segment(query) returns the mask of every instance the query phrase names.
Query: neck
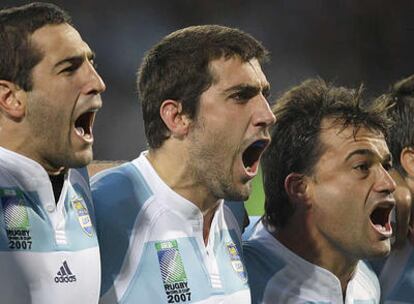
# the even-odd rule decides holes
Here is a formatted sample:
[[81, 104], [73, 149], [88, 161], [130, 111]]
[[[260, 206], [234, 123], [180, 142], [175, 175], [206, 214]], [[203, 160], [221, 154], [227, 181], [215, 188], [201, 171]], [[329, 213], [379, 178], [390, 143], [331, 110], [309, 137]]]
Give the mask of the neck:
[[203, 215], [204, 224], [203, 225], [203, 237], [205, 245], [207, 245], [212, 221], [216, 210], [218, 206], [219, 199], [211, 195], [207, 188], [195, 180], [191, 171], [187, 165], [191, 160], [189, 160], [185, 151], [174, 151], [174, 153], [168, 153], [162, 147], [156, 150], [150, 150], [146, 157], [162, 180], [174, 191], [191, 202], [199, 208]]
[[273, 229], [268, 229], [272, 234], [277, 240], [294, 253], [311, 263], [329, 271], [339, 279], [344, 299], [348, 283], [352, 278], [357, 267], [358, 259], [350, 258], [327, 242], [316, 233], [312, 227], [302, 220], [301, 222], [291, 221], [284, 227], [276, 231]]
[[189, 168], [188, 163], [193, 160], [189, 160], [185, 152], [175, 151], [172, 153], [166, 153], [162, 147], [156, 150], [150, 150], [147, 156], [147, 158], [159, 176], [171, 189], [197, 206], [203, 214], [216, 207], [219, 199], [213, 196], [204, 185], [196, 181], [193, 174]]
[[[36, 162], [44, 168], [49, 175], [57, 175], [65, 173], [66, 169], [62, 167], [57, 168], [53, 166], [43, 158], [42, 159], [41, 154], [37, 148], [36, 150], [36, 143], [33, 139], [33, 137], [30, 133], [29, 135], [23, 132], [19, 132], [19, 129], [13, 128], [7, 128], [5, 125], [0, 128], [0, 146], [4, 148], [24, 156]], [[14, 136], [10, 136], [11, 133]]]

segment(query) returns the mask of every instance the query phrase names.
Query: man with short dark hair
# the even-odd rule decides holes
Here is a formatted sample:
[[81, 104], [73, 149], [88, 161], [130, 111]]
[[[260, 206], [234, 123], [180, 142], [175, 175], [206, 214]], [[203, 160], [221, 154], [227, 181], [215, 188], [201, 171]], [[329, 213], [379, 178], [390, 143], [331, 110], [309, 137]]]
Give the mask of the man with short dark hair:
[[354, 303], [359, 302], [379, 303], [380, 292], [376, 276], [361, 259], [389, 254], [391, 229], [389, 214], [395, 203], [392, 193], [395, 189], [395, 184], [389, 173], [391, 166], [391, 157], [384, 138], [390, 121], [385, 117], [386, 107], [384, 103], [375, 103], [369, 109], [362, 106], [361, 91], [329, 86], [322, 79], [310, 79], [285, 93], [277, 102], [273, 110], [276, 117], [276, 123], [271, 132], [272, 142], [263, 157], [262, 165], [265, 195], [265, 214], [244, 246], [244, 251], [253, 303]]
[[275, 121], [266, 99], [269, 92], [269, 85], [261, 67], [268, 53], [263, 46], [251, 36], [239, 30], [215, 25], [189, 27], [175, 32], [165, 37], [147, 53], [139, 70], [138, 85], [149, 149], [132, 162], [99, 174], [93, 179], [92, 188], [97, 217], [102, 257], [102, 303], [185, 303], [251, 303], [246, 274], [240, 256], [240, 230], [236, 219], [227, 207], [223, 205], [223, 200], [246, 200], [251, 192], [251, 180], [257, 173], [260, 156], [269, 142], [268, 127]]
[[414, 303], [414, 281], [413, 276], [414, 266], [413, 235], [412, 200], [414, 193], [414, 74], [394, 84], [389, 92], [379, 97], [380, 102], [387, 102], [392, 105], [388, 112], [394, 122], [393, 126], [389, 130], [389, 135], [387, 141], [394, 163], [393, 176], [397, 184], [397, 188], [395, 192], [395, 197], [397, 202], [396, 215], [396, 237], [392, 252], [386, 261], [379, 276], [382, 294], [382, 301], [385, 303]]
[[0, 292], [1, 302], [10, 304], [35, 303], [97, 303], [99, 298], [100, 268], [98, 244], [90, 213], [92, 209], [88, 175], [85, 169], [72, 169], [86, 166], [92, 159], [92, 146], [93, 140], [92, 127], [96, 111], [101, 107], [100, 94], [106, 87], [94, 67], [94, 55], [72, 24], [68, 14], [55, 5], [43, 3], [33, 3], [27, 5], [0, 10], [0, 230]]

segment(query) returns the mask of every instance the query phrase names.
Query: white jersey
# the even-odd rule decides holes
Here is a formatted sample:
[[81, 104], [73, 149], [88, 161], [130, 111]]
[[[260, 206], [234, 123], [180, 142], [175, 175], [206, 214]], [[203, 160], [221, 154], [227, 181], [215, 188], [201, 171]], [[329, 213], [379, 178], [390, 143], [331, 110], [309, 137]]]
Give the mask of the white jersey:
[[382, 302], [386, 304], [403, 304], [414, 303], [414, 249], [412, 245], [408, 241], [402, 249], [392, 251], [385, 263], [379, 276], [382, 293]]
[[227, 207], [220, 202], [213, 218], [207, 246], [203, 243], [203, 216], [199, 208], [169, 188], [157, 174], [147, 159], [144, 152], [140, 157], [131, 162], [100, 173], [92, 179], [92, 188], [97, 220], [97, 227], [102, 257], [102, 294], [101, 303], [155, 303], [250, 303], [250, 295], [245, 271], [239, 254], [241, 249], [240, 230], [237, 221]]
[[49, 304], [97, 303], [99, 299], [100, 273], [99, 251], [96, 235], [89, 214], [92, 208], [88, 177], [85, 170], [70, 170], [66, 175], [60, 198], [56, 206], [52, 185], [46, 171], [37, 163], [30, 159], [0, 147], [0, 302], [10, 304]]
[[380, 293], [378, 279], [372, 270], [363, 262], [359, 262], [353, 278], [349, 281], [344, 302], [340, 282], [336, 276], [327, 270], [316, 265], [310, 263], [288, 249], [270, 234], [260, 222], [251, 236], [243, 245], [245, 259], [252, 296], [252, 303], [287, 304], [309, 303], [338, 304], [342, 303], [351, 304], [371, 304], [379, 303]]

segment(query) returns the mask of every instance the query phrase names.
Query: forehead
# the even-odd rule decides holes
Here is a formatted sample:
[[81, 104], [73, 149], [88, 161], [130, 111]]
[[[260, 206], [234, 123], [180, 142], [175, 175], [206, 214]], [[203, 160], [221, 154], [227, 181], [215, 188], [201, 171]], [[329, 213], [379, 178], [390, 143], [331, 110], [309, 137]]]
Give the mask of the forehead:
[[361, 126], [355, 134], [355, 129], [352, 125], [345, 128], [344, 129], [341, 123], [336, 123], [331, 119], [324, 119], [322, 122], [320, 136], [321, 143], [325, 148], [325, 153], [322, 155], [329, 157], [336, 157], [345, 158], [353, 152], [361, 149], [368, 150], [381, 159], [389, 155], [389, 150], [386, 143], [384, 135], [378, 131], [373, 131]]
[[53, 64], [67, 57], [78, 56], [91, 52], [89, 47], [82, 39], [78, 31], [68, 24], [64, 23], [57, 25], [47, 25], [38, 29], [31, 35], [30, 39], [34, 46], [43, 52], [43, 61], [49, 62]]
[[223, 57], [219, 59], [211, 61], [209, 65], [210, 71], [213, 77], [213, 86], [224, 90], [230, 87], [242, 84], [247, 84], [260, 87], [264, 87], [269, 85], [267, 80], [257, 59], [254, 58], [246, 62], [242, 61], [237, 55], [233, 57], [227, 58]]

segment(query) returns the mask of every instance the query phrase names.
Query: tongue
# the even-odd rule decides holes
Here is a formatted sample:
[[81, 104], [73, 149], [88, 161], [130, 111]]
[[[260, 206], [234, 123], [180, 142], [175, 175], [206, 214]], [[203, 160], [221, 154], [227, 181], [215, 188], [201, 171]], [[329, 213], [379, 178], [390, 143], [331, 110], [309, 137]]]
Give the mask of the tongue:
[[376, 224], [374, 225], [376, 229], [380, 232], [386, 232], [391, 231], [391, 227], [388, 223], [384, 226], [380, 225], [381, 224]]

